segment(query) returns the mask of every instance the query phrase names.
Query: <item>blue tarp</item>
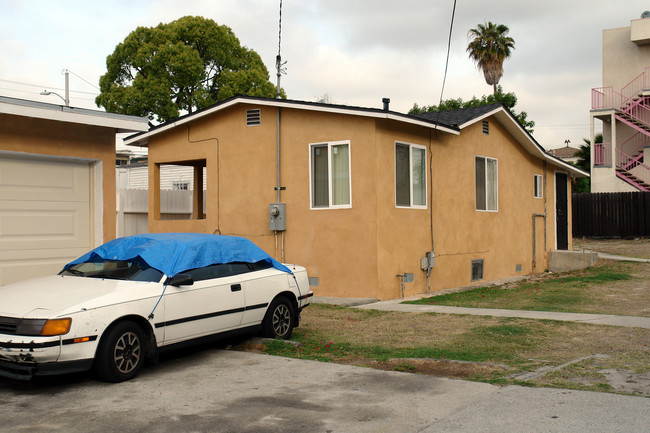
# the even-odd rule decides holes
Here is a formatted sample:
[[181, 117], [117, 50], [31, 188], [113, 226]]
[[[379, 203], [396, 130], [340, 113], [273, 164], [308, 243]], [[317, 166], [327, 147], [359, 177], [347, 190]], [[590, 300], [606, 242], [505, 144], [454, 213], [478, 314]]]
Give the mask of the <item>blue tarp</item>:
[[139, 257], [152, 267], [159, 270], [170, 277], [188, 270], [215, 264], [238, 262], [254, 263], [264, 261], [272, 264], [274, 268], [288, 273], [292, 273], [287, 267], [274, 259], [253, 243], [245, 238], [233, 236], [217, 235], [194, 233], [154, 233], [130, 236], [116, 239], [105, 244], [89, 252], [66, 265], [64, 269], [76, 264], [86, 262], [95, 262], [99, 260], [129, 260]]

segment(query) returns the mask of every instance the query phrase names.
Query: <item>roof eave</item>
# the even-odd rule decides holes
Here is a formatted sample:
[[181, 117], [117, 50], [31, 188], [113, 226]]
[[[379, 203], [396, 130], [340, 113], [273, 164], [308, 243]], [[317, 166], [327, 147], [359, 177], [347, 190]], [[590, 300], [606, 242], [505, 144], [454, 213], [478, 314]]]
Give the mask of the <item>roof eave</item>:
[[387, 111], [377, 111], [357, 109], [353, 107], [336, 106], [323, 104], [312, 104], [307, 102], [267, 99], [261, 99], [242, 96], [238, 96], [195, 113], [181, 117], [148, 131], [131, 136], [124, 139], [124, 144], [134, 146], [147, 146], [150, 138], [161, 133], [233, 106], [239, 104], [249, 104], [253, 103], [257, 105], [284, 108], [292, 108], [337, 114], [355, 115], [379, 119], [386, 119], [420, 126], [456, 135], [460, 134], [459, 130], [398, 113]]
[[148, 128], [148, 119], [143, 117], [123, 115], [105, 112], [31, 101], [2, 97], [0, 100], [0, 113], [4, 114], [48, 120], [81, 124], [103, 127], [114, 129], [118, 132], [131, 132], [146, 131]]
[[552, 155], [548, 154], [544, 149], [517, 120], [509, 111], [502, 106], [490, 111], [459, 126], [461, 130], [475, 123], [483, 120], [491, 116], [495, 116], [509, 133], [530, 153], [552, 164], [560, 167], [571, 173], [574, 177], [590, 177], [589, 173]]

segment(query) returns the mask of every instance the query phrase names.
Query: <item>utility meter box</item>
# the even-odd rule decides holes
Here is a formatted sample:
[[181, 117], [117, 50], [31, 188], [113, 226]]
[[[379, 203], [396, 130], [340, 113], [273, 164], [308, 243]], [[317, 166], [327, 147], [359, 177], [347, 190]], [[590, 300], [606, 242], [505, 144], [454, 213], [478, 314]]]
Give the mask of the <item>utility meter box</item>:
[[286, 231], [286, 203], [270, 203], [269, 206], [269, 229], [272, 231]]
[[421, 269], [424, 271], [428, 271], [434, 267], [435, 265], [435, 254], [432, 252], [427, 252], [425, 256], [421, 258]]

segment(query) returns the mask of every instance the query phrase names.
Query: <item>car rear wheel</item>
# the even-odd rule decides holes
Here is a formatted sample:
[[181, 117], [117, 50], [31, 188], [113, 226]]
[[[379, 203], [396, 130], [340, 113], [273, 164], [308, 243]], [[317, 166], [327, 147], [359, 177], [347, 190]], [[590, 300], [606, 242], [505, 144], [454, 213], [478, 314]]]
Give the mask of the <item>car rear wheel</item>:
[[95, 362], [95, 370], [100, 379], [109, 382], [120, 382], [129, 380], [136, 376], [143, 364], [145, 355], [144, 339], [142, 329], [136, 324], [129, 321], [125, 321], [120, 323], [108, 330], [106, 335], [102, 339], [97, 354]]
[[270, 338], [285, 339], [285, 340], [290, 338], [295, 325], [294, 321], [295, 317], [292, 304], [286, 297], [282, 296], [273, 300], [268, 310], [263, 323], [263, 336]]

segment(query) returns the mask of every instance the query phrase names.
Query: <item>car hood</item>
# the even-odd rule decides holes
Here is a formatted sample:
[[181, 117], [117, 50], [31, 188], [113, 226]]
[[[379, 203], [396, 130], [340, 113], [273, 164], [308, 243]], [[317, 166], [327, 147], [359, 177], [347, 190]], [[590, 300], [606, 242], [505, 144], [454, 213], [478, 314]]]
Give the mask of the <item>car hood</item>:
[[0, 286], [0, 316], [39, 318], [48, 318], [65, 312], [69, 313], [84, 308], [93, 308], [98, 304], [92, 300], [118, 291], [132, 289], [137, 285], [152, 283], [67, 276], [55, 275], [31, 279], [11, 284]]

